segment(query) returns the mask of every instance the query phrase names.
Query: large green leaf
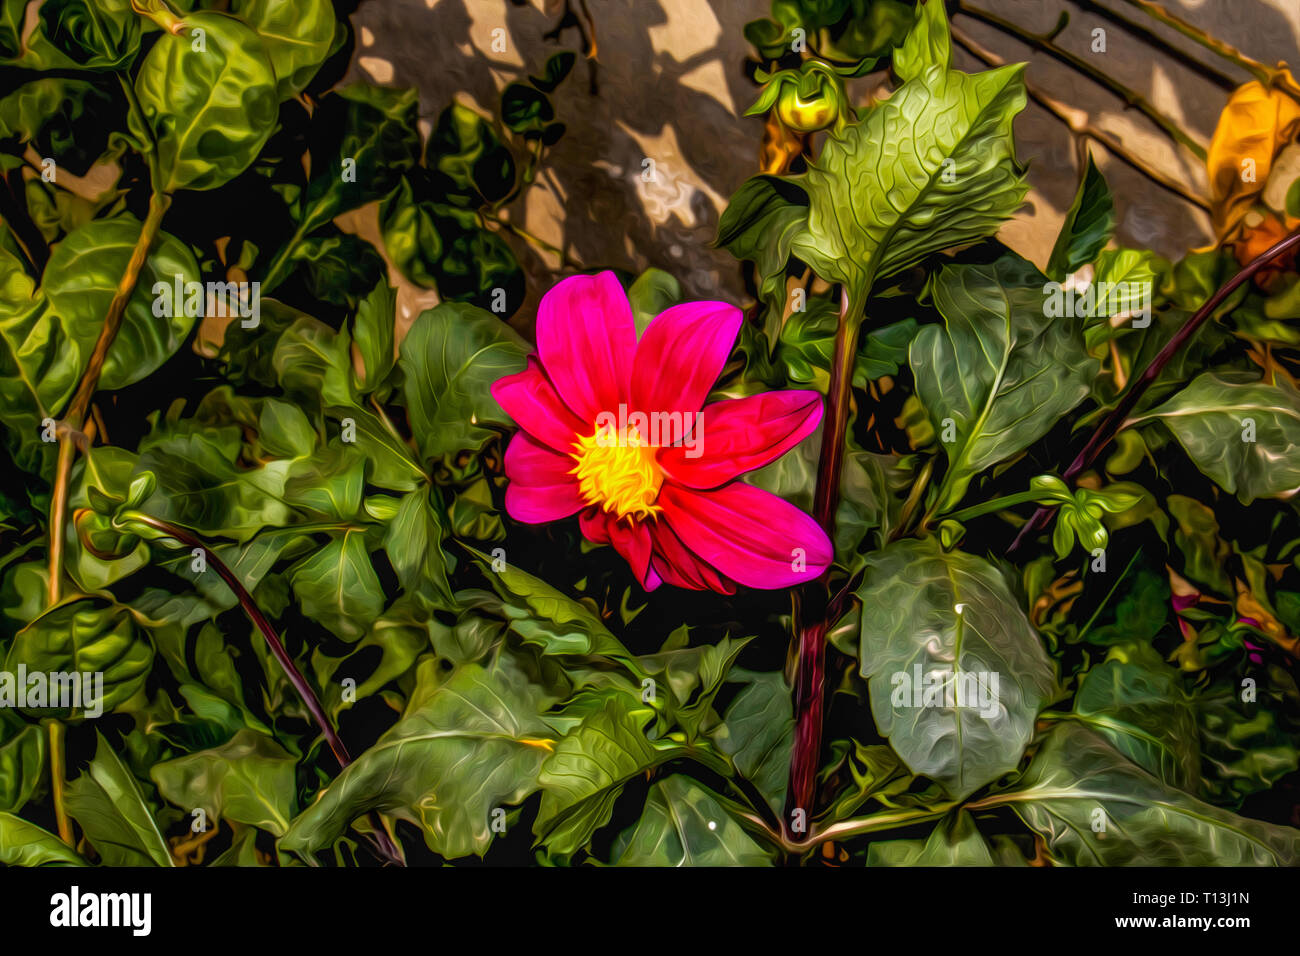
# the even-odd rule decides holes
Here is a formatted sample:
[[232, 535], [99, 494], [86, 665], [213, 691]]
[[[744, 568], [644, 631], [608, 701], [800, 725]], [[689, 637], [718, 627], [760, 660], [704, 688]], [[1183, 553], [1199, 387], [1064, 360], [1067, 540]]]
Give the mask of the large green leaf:
[[300, 93], [308, 84], [330, 52], [336, 26], [333, 5], [327, 0], [238, 0], [230, 11], [255, 29], [263, 41], [277, 80], [277, 95], [280, 100], [288, 99]]
[[165, 191], [217, 188], [243, 172], [255, 159], [275, 127], [278, 113], [275, 72], [262, 40], [255, 31], [236, 18], [215, 12], [199, 11], [185, 15], [180, 33], [164, 32], [146, 56], [135, 79], [135, 90], [143, 117], [153, 134], [135, 130], [144, 141], [156, 140], [162, 181], [154, 185]]
[[[118, 389], [147, 377], [179, 349], [198, 317], [188, 314], [173, 294], [178, 275], [183, 284], [199, 280], [199, 267], [186, 244], [164, 232], [158, 237], [140, 275], [134, 294], [127, 304], [122, 326], [110, 349], [100, 380], [101, 389]], [[45, 270], [43, 288], [53, 312], [58, 315], [79, 349], [83, 361], [88, 360], [141, 232], [141, 224], [128, 214], [110, 219], [95, 220], [76, 230], [55, 246]], [[162, 315], [155, 314], [155, 302], [171, 303]], [[166, 286], [165, 300], [154, 286]]]
[[[75, 709], [64, 707], [39, 709], [80, 717], [97, 708], [95, 702], [86, 700], [87, 690], [92, 697], [98, 689], [96, 685], [102, 674], [102, 698], [97, 705], [106, 714], [132, 697], [144, 684], [149, 674], [154, 655], [152, 646], [142, 634], [135, 615], [130, 609], [101, 597], [69, 598], [51, 608], [16, 634], [9, 647], [5, 665], [7, 672], [16, 673], [20, 665], [29, 673], [75, 675], [83, 705]], [[92, 685], [87, 689], [86, 679], [93, 676]]]
[[621, 866], [764, 866], [772, 863], [767, 854], [730, 816], [713, 793], [708, 788], [686, 776], [675, 774], [654, 784], [651, 788], [641, 817], [635, 825], [620, 837], [615, 848], [613, 864]]
[[1106, 660], [1091, 668], [1081, 681], [1074, 705], [1076, 718], [1105, 737], [1124, 755], [1174, 788], [1195, 792], [1200, 780], [1200, 759], [1196, 721], [1192, 705], [1175, 671], [1148, 645], [1136, 644], [1112, 648]]
[[150, 775], [163, 797], [186, 812], [203, 809], [210, 822], [221, 818], [266, 830], [278, 837], [284, 834], [293, 815], [293, 799], [296, 791], [295, 758], [270, 737], [244, 728], [221, 746], [193, 753], [155, 764], [150, 770]]
[[51, 865], [86, 866], [87, 862], [55, 835], [8, 812], [0, 812], [0, 865], [25, 867]]
[[1246, 504], [1259, 497], [1288, 497], [1300, 487], [1300, 394], [1287, 383], [1270, 384], [1245, 379], [1236, 373], [1204, 372], [1160, 407], [1133, 420], [1140, 421], [1159, 420], [1170, 429], [1199, 470]]
[[363, 635], [366, 629], [382, 612], [384, 605], [384, 592], [371, 560], [363, 529], [345, 530], [291, 569], [289, 574], [293, 589], [304, 613], [343, 640], [352, 641]]
[[443, 680], [433, 659], [421, 664], [416, 688], [404, 716], [323, 791], [315, 803], [296, 818], [278, 844], [283, 851], [306, 852], [328, 846], [342, 834], [351, 821], [373, 809], [398, 815], [420, 826], [430, 849], [448, 859], [486, 852], [493, 838], [493, 810], [519, 803], [537, 788], [538, 772], [552, 745], [553, 733], [539, 716], [553, 701], [506, 657], [499, 658], [491, 668], [467, 663]]
[[543, 765], [538, 779], [544, 791], [533, 832], [550, 850], [565, 857], [585, 846], [597, 830], [610, 821], [616, 799], [626, 784], [639, 774], [683, 754], [684, 748], [669, 741], [651, 740], [643, 728], [654, 714], [653, 709], [624, 694], [611, 693], [604, 696], [577, 727], [560, 739]]
[[942, 0], [921, 0], [916, 9], [916, 21], [901, 45], [895, 49], [892, 58], [893, 69], [900, 79], [909, 80], [922, 75], [932, 66], [937, 65], [945, 70], [949, 68], [952, 56], [950, 30]]
[[24, 64], [39, 68], [58, 69], [116, 70], [128, 65], [139, 49], [141, 35], [140, 18], [133, 12], [129, 0], [46, 0], [39, 6], [37, 30], [29, 39], [30, 56]]
[[1119, 754], [1103, 737], [1075, 723], [1061, 723], [1049, 733], [1015, 791], [989, 798], [986, 803], [1009, 804], [1045, 841], [1053, 858], [1070, 865], [1207, 866], [1294, 865], [1300, 860], [1300, 830], [1251, 820], [1211, 806], [1166, 785]]
[[1053, 667], [1038, 637], [995, 568], [983, 559], [960, 552], [944, 552], [934, 537], [899, 542], [869, 556], [858, 596], [862, 600], [860, 668], [868, 681], [875, 724], [912, 771], [940, 782], [955, 798], [962, 798], [1017, 766], [1031, 738], [1035, 717], [1054, 689]]
[[972, 477], [986, 468], [1025, 449], [1043, 435], [1086, 396], [1098, 364], [1084, 350], [1080, 325], [1074, 320], [1045, 320], [1043, 310], [1042, 277], [1032, 265], [1012, 255], [991, 264], [946, 266], [933, 282], [933, 300], [945, 319], [944, 326], [924, 326], [911, 343], [909, 357], [918, 393], [941, 440], [947, 432], [954, 440], [943, 444], [949, 461], [936, 505], [939, 513], [959, 503]]
[[413, 436], [426, 460], [480, 448], [492, 434], [488, 426], [506, 427], [512, 423], [493, 398], [488, 388], [499, 378], [522, 370], [528, 349], [523, 339], [496, 316], [464, 303], [446, 303], [420, 314], [401, 345], [399, 364], [404, 374], [405, 393]]
[[112, 866], [175, 866], [172, 856], [138, 783], [101, 733], [95, 756], [86, 770], [68, 785], [65, 800], [68, 812], [78, 823], [103, 863]]
[[826, 281], [843, 283], [861, 303], [877, 281], [917, 263], [931, 253], [990, 235], [1017, 209], [1027, 189], [1015, 160], [1011, 126], [1015, 114], [1026, 104], [1020, 66], [1010, 66], [972, 76], [933, 65], [836, 137], [831, 137], [800, 183], [810, 197], [808, 228], [793, 239], [792, 251]]
[[1086, 264], [1093, 263], [1114, 232], [1116, 220], [1114, 205], [1108, 186], [1089, 154], [1081, 183], [1063, 224], [1047, 265], [1046, 274], [1055, 280], [1060, 281]]

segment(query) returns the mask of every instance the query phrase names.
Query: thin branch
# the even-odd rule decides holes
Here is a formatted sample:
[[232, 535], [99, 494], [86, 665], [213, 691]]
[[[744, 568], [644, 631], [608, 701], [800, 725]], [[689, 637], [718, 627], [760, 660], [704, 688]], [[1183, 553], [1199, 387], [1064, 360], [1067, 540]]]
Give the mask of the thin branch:
[[957, 11], [990, 25], [1049, 55], [1073, 68], [1119, 97], [1154, 123], [1174, 141], [1184, 146], [1203, 162], [1207, 159], [1206, 147], [1188, 134], [1175, 122], [1159, 110], [1146, 98], [1085, 59], [1059, 46], [1048, 37], [1034, 33], [993, 13], [971, 6], [964, 0], [958, 0]]
[[1235, 90], [1239, 84], [1235, 80], [1194, 57], [1190, 53], [1171, 43], [1143, 25], [1093, 0], [1074, 0], [1082, 9], [1100, 16], [1118, 25], [1126, 32], [1148, 45], [1173, 58], [1181, 61], [1189, 68], [1226, 91]]
[[[298, 668], [282, 643], [276, 630], [239, 579], [205, 542], [189, 531], [168, 521], [137, 511], [130, 511], [123, 518], [152, 528], [190, 548], [202, 549], [207, 561], [236, 596], [244, 612], [262, 635], [287, 678], [304, 703], [341, 767], [346, 768], [351, 762], [351, 757], [329, 720], [318, 696]], [[375, 814], [370, 814], [370, 820], [375, 830], [374, 839], [383, 857], [402, 866], [401, 855]]]
[[[1123, 427], [1129, 415], [1148, 388], [1153, 384], [1165, 367], [1227, 297], [1269, 263], [1290, 251], [1300, 248], [1300, 230], [1274, 245], [1253, 260], [1219, 288], [1191, 317], [1131, 384], [1129, 388], [1106, 418], [1095, 430], [1087, 443], [1063, 474], [1063, 479], [1068, 483], [1090, 467], [1102, 451]], [[1028, 539], [1046, 527], [1055, 507], [1040, 507], [1022, 527], [1008, 550], [1008, 554], [1015, 552]]]
[[[1071, 107], [1045, 93], [1026, 79], [1025, 88], [1029, 97], [1061, 121], [1077, 136], [1085, 136], [1103, 145], [1115, 156], [1162, 187], [1208, 212], [1210, 203], [1203, 196], [1192, 192], [1179, 180], [1145, 164], [1114, 135], [1091, 124], [1084, 111]], [[951, 32], [953, 40], [986, 65], [997, 67], [1005, 65], [1006, 61], [986, 49], [954, 27]]]

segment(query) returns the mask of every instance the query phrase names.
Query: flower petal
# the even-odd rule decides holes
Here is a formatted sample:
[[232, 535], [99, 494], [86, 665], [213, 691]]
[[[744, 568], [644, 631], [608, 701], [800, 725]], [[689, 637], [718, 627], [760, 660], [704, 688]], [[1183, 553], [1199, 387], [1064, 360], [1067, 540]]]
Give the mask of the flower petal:
[[627, 391], [636, 345], [635, 321], [625, 293], [613, 273], [606, 271], [594, 276], [578, 275], [563, 280], [544, 295], [539, 306], [536, 329], [538, 352], [545, 372], [566, 404], [583, 423], [594, 423], [598, 414], [604, 410], [617, 415], [619, 403], [627, 401]]
[[658, 450], [657, 461], [667, 477], [678, 484], [697, 489], [716, 488], [744, 473], [766, 465], [788, 451], [816, 429], [822, 418], [822, 396], [816, 391], [792, 390], [762, 393], [744, 398], [712, 403], [703, 409], [688, 442]]
[[585, 434], [591, 430], [570, 411], [544, 373], [536, 357], [530, 357], [526, 369], [521, 372], [505, 376], [493, 383], [490, 390], [493, 397], [507, 414], [525, 431], [541, 442], [562, 453], [570, 452], [580, 434]]
[[690, 551], [667, 522], [659, 520], [652, 527], [654, 551], [650, 566], [652, 574], [658, 575], [665, 582], [677, 587], [696, 590], [709, 590], [722, 594], [733, 594], [736, 590], [736, 584], [719, 573]]
[[524, 432], [519, 432], [511, 439], [504, 458], [505, 472], [510, 481], [506, 491], [505, 501], [507, 512], [516, 520], [527, 523], [540, 523], [558, 520], [580, 511], [586, 504], [579, 492], [579, 485], [570, 472], [575, 465], [572, 457], [555, 452]]
[[829, 566], [834, 551], [826, 534], [813, 518], [779, 497], [740, 481], [709, 491], [695, 491], [665, 483], [658, 499], [664, 510], [659, 519], [667, 521], [687, 548], [721, 573], [744, 585], [756, 588], [782, 588], [804, 583], [817, 577]]
[[644, 589], [648, 591], [654, 590], [663, 581], [658, 575], [651, 572], [649, 567], [652, 548], [652, 542], [650, 530], [645, 523], [620, 520], [613, 513], [590, 507], [580, 515], [580, 526], [583, 533], [589, 540], [602, 544], [611, 544], [628, 563]]
[[646, 329], [637, 345], [631, 381], [632, 408], [643, 411], [695, 412], [700, 409], [726, 362], [743, 320], [742, 310], [723, 302], [701, 301], [673, 306], [658, 315]]

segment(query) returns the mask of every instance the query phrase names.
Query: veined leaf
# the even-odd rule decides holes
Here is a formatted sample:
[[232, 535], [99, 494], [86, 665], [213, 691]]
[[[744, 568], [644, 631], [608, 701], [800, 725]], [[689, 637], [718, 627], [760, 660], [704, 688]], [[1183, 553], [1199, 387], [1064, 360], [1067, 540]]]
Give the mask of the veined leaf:
[[233, 5], [232, 12], [257, 31], [264, 44], [277, 80], [277, 96], [281, 101], [302, 93], [330, 52], [336, 29], [335, 12], [329, 0], [239, 0]]
[[1055, 280], [1060, 281], [1086, 264], [1094, 262], [1114, 232], [1116, 220], [1114, 205], [1108, 186], [1089, 154], [1081, 183], [1063, 224], [1045, 270], [1047, 275]]
[[768, 854], [734, 821], [709, 789], [686, 776], [675, 774], [651, 786], [640, 821], [618, 839], [613, 864], [621, 866], [764, 866], [772, 864]]
[[88, 863], [55, 835], [11, 813], [0, 811], [0, 862], [6, 866], [42, 866], [47, 865], [84, 866]]
[[1300, 858], [1300, 830], [1254, 821], [1209, 805], [1164, 784], [1124, 758], [1100, 735], [1076, 724], [1061, 723], [1050, 732], [1015, 790], [983, 801], [1010, 805], [1046, 842], [1050, 855], [1068, 865], [1206, 866], [1295, 865]]
[[989, 235], [1018, 208], [1027, 189], [1015, 160], [1011, 121], [1026, 102], [1020, 66], [1009, 66], [971, 76], [935, 64], [869, 111], [863, 119], [829, 141], [799, 183], [810, 196], [808, 228], [793, 239], [792, 251], [826, 281], [844, 283], [859, 302], [863, 300], [877, 281], [909, 267], [931, 253]]
[[1285, 383], [1273, 385], [1258, 381], [1244, 381], [1234, 375], [1205, 372], [1159, 407], [1130, 421], [1135, 422], [1157, 419], [1169, 428], [1200, 471], [1246, 504], [1260, 497], [1289, 497], [1300, 488], [1300, 393]]
[[1053, 667], [1038, 637], [992, 564], [963, 552], [944, 552], [934, 537], [898, 542], [870, 556], [858, 595], [862, 602], [860, 659], [863, 676], [867, 678], [876, 725], [911, 770], [939, 782], [958, 800], [1016, 767], [1031, 738], [1035, 717], [1054, 689]]
[[919, 330], [908, 352], [918, 392], [937, 434], [942, 438], [950, 420], [954, 441], [943, 443], [949, 462], [935, 507], [940, 514], [961, 501], [972, 476], [1030, 446], [1086, 396], [1098, 364], [1084, 350], [1080, 325], [1076, 320], [1044, 319], [1042, 277], [1030, 263], [1008, 255], [991, 265], [958, 265], [945, 267], [933, 282], [933, 299], [946, 320], [943, 327], [929, 325]]
[[68, 785], [66, 792], [66, 805], [69, 813], [78, 823], [103, 862], [110, 866], [152, 866], [169, 867], [175, 865], [168, 847], [158, 828], [153, 811], [146, 801], [138, 783], [100, 733], [96, 754], [86, 771]]

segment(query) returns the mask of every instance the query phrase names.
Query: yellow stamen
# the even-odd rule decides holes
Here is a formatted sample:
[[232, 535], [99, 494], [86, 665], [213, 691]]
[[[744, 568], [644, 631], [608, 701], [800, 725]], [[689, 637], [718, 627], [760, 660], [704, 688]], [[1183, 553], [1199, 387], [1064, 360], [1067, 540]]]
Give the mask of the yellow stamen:
[[573, 455], [578, 464], [571, 472], [579, 481], [580, 492], [586, 501], [614, 513], [620, 518], [630, 515], [638, 519], [646, 519], [662, 510], [655, 504], [663, 478], [655, 457], [656, 449], [644, 441], [634, 425], [622, 432], [610, 426], [597, 430], [593, 435], [579, 439], [575, 444]]

